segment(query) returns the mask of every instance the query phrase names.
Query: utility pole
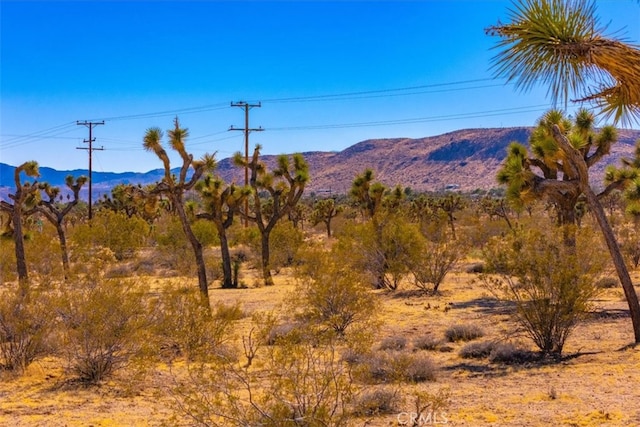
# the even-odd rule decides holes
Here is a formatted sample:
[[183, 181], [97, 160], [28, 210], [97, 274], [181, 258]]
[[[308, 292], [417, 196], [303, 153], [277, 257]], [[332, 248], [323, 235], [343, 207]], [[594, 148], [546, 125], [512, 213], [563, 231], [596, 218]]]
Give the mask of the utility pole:
[[[236, 103], [232, 102], [230, 107], [240, 107], [244, 109], [245, 115], [245, 124], [244, 128], [236, 128], [232, 125], [228, 130], [240, 131], [244, 131], [245, 141], [245, 187], [249, 184], [248, 170], [249, 156], [249, 133], [252, 131], [263, 131], [263, 127], [255, 128], [249, 128], [249, 110], [254, 107], [261, 107], [261, 103], [252, 104], [242, 101]], [[244, 228], [248, 227], [248, 199], [245, 197], [245, 209]]]
[[89, 185], [89, 190], [88, 213], [89, 222], [91, 225], [92, 213], [92, 152], [95, 150], [104, 150], [104, 147], [97, 148], [93, 148], [93, 143], [95, 139], [92, 135], [92, 130], [94, 126], [100, 125], [104, 125], [104, 121], [99, 122], [83, 121], [77, 121], [77, 125], [87, 126], [89, 130], [89, 139], [82, 142], [89, 144], [88, 148], [84, 147], [75, 147], [78, 149], [88, 150], [89, 158], [89, 177], [88, 181]]

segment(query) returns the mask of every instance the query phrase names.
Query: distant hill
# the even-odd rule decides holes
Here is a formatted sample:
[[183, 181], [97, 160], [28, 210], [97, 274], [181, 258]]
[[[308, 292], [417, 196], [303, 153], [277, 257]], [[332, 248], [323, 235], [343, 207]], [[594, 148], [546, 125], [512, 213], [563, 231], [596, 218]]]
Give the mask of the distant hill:
[[[311, 181], [308, 186], [306, 194], [323, 192], [344, 193], [348, 192], [354, 177], [366, 168], [371, 168], [375, 173], [376, 179], [389, 186], [401, 185], [417, 191], [436, 191], [455, 184], [461, 191], [496, 188], [495, 174], [505, 156], [507, 146], [514, 140], [526, 144], [532, 129], [525, 127], [510, 128], [467, 129], [456, 131], [437, 136], [415, 139], [405, 138], [377, 139], [362, 141], [340, 152], [308, 152], [302, 153], [310, 166]], [[160, 180], [164, 174], [161, 168], [144, 173], [117, 173], [93, 172], [93, 189], [94, 199], [108, 193], [112, 187], [120, 183], [149, 184]], [[619, 164], [620, 158], [633, 156], [635, 142], [640, 139], [640, 130], [620, 130], [618, 143], [613, 146], [612, 152], [605, 163], [593, 168], [592, 179], [595, 186], [601, 183], [606, 164]], [[41, 180], [56, 186], [64, 186], [65, 177], [70, 174], [75, 177], [88, 174], [88, 170], [59, 171], [41, 166]], [[233, 165], [230, 158], [219, 160], [217, 172], [224, 180], [242, 183], [244, 179], [244, 171]], [[0, 163], [0, 195], [4, 197], [13, 185], [13, 174], [16, 167]], [[273, 166], [276, 156], [263, 156], [262, 160], [269, 166]]]

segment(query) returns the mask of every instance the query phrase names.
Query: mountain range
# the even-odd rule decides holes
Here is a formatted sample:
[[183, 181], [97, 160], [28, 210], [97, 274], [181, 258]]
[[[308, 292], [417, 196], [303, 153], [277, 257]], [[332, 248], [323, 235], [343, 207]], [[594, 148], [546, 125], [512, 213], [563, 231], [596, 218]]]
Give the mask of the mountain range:
[[[533, 128], [524, 127], [465, 129], [436, 136], [415, 139], [409, 138], [374, 139], [359, 142], [339, 152], [306, 152], [302, 153], [309, 165], [311, 180], [305, 193], [322, 193], [343, 194], [348, 192], [354, 177], [368, 168], [373, 169], [375, 179], [389, 186], [399, 185], [410, 188], [414, 191], [440, 191], [446, 188], [455, 188], [461, 191], [486, 190], [497, 187], [495, 175], [505, 157], [508, 145], [515, 140], [526, 145]], [[116, 185], [124, 183], [146, 185], [160, 180], [164, 174], [161, 168], [144, 173], [128, 172], [121, 173], [93, 172], [93, 196], [96, 200]], [[619, 164], [620, 158], [633, 156], [636, 141], [640, 140], [640, 130], [630, 130], [620, 129], [617, 143], [613, 145], [611, 153], [602, 164], [595, 165], [591, 170], [592, 183], [597, 186], [601, 183], [605, 166], [609, 164]], [[88, 171], [81, 169], [61, 172], [41, 165], [39, 181], [46, 181], [52, 185], [64, 187], [64, 180], [67, 175], [77, 176], [88, 175]], [[244, 170], [233, 165], [232, 158], [220, 159], [216, 171], [226, 182], [244, 183]], [[12, 191], [15, 167], [0, 162], [0, 196], [4, 197]], [[276, 155], [261, 156], [268, 168], [275, 164]], [[86, 185], [83, 192], [86, 199]]]

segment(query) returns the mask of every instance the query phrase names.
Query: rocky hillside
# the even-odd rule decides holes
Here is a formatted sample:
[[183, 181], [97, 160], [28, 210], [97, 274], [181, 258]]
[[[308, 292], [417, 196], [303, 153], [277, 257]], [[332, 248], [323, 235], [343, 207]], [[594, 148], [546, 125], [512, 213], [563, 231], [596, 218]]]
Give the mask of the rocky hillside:
[[[311, 179], [307, 193], [344, 193], [348, 191], [354, 176], [369, 168], [374, 170], [376, 179], [390, 186], [400, 185], [411, 188], [415, 191], [436, 191], [452, 185], [463, 191], [478, 189], [489, 189], [497, 186], [495, 179], [496, 172], [505, 156], [507, 146], [514, 140], [526, 144], [532, 128], [517, 128], [467, 129], [436, 136], [417, 139], [401, 138], [368, 140], [360, 142], [340, 152], [307, 152], [303, 154], [310, 165]], [[107, 193], [111, 187], [120, 183], [149, 184], [162, 178], [162, 170], [155, 170], [145, 173], [94, 173], [94, 196]], [[615, 144], [606, 164], [618, 164], [621, 157], [632, 157], [635, 141], [640, 140], [640, 130], [620, 130], [619, 142]], [[87, 174], [87, 170], [59, 171], [43, 167], [41, 180], [49, 182], [53, 185], [64, 186], [64, 176]], [[234, 180], [239, 183], [244, 182], [244, 172], [233, 165], [230, 159], [221, 159], [217, 172], [227, 181]], [[13, 181], [13, 167], [0, 163], [1, 194], [5, 195]], [[605, 164], [595, 167], [592, 176], [594, 186], [601, 182]], [[275, 162], [275, 156], [264, 156], [263, 160], [270, 166]]]
[[[455, 186], [464, 191], [493, 188], [497, 186], [495, 179], [496, 173], [505, 156], [508, 145], [514, 141], [526, 144], [532, 128], [472, 129], [461, 130], [437, 136], [418, 139], [401, 138], [368, 140], [360, 142], [342, 151], [334, 153], [320, 152], [303, 153], [310, 165], [312, 181], [309, 186], [309, 192], [328, 191], [335, 193], [344, 193], [348, 191], [355, 175], [367, 168], [374, 170], [377, 179], [389, 186], [401, 185], [417, 191], [437, 191], [449, 186]], [[632, 157], [635, 141], [640, 139], [640, 131], [621, 130], [619, 141], [614, 147], [606, 163], [619, 163], [620, 157]], [[241, 183], [244, 177], [227, 160], [220, 163], [219, 173], [224, 177]], [[593, 168], [594, 184], [601, 182], [605, 164]], [[267, 156], [263, 159], [268, 163], [273, 161], [273, 157]]]

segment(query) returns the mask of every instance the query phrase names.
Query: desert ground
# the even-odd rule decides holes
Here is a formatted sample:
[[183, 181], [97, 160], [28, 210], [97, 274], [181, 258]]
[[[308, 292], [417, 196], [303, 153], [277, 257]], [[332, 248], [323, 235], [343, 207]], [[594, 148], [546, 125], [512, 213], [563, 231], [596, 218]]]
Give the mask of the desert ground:
[[[598, 298], [588, 319], [580, 324], [569, 338], [561, 361], [533, 361], [517, 363], [493, 363], [486, 359], [464, 359], [458, 354], [466, 342], [445, 342], [445, 330], [453, 325], [476, 325], [485, 333], [478, 341], [502, 341], [508, 339], [527, 349], [534, 349], [525, 336], [519, 336], [509, 314], [511, 308], [505, 303], [495, 300], [465, 267], [464, 262], [447, 278], [438, 295], [428, 295], [401, 288], [395, 292], [375, 291], [382, 303], [379, 314], [381, 325], [377, 342], [389, 337], [405, 336], [408, 350], [416, 337], [430, 335], [441, 343], [431, 350], [412, 350], [427, 352], [437, 366], [436, 380], [418, 385], [429, 392], [449, 390], [448, 405], [440, 419], [423, 419], [419, 425], [486, 426], [627, 426], [640, 425], [640, 388], [640, 347], [631, 346], [633, 335], [622, 292], [619, 288], [606, 289]], [[126, 369], [98, 386], [83, 387], [71, 382], [56, 358], [49, 357], [31, 364], [23, 375], [3, 373], [0, 382], [0, 426], [133, 426], [191, 425], [190, 418], [180, 414], [175, 418], [171, 385], [183, 365], [178, 361], [170, 365], [160, 364], [143, 371]], [[275, 309], [294, 288], [292, 276], [284, 270], [275, 277], [276, 286], [226, 290], [212, 289], [211, 300], [228, 304], [239, 303], [247, 314]], [[380, 426], [407, 425], [412, 408], [399, 406], [396, 413], [364, 417], [353, 420], [353, 425]], [[238, 330], [247, 329], [250, 321], [248, 316], [237, 321]], [[402, 393], [417, 385], [397, 384], [397, 389]], [[255, 271], [245, 271], [245, 281], [250, 284]], [[171, 279], [148, 278], [158, 286]], [[640, 274], [634, 273], [634, 283], [640, 282]]]

